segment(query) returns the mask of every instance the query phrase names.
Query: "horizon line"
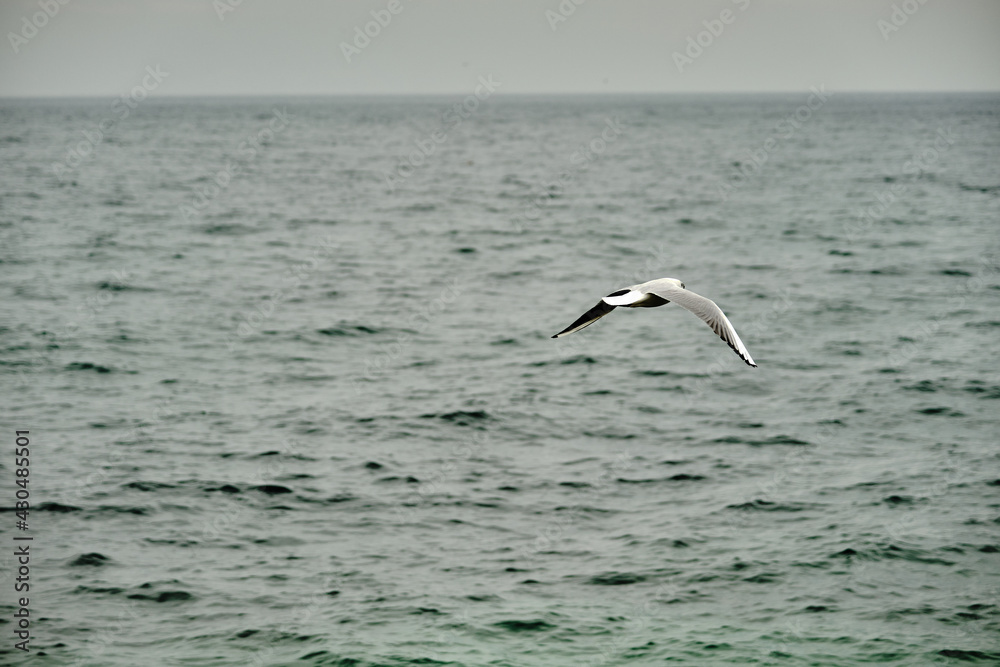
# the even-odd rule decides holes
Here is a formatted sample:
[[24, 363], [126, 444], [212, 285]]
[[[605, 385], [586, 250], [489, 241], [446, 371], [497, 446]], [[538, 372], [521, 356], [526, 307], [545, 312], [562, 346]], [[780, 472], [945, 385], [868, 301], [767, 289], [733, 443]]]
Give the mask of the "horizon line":
[[[463, 95], [467, 91], [451, 92], [405, 92], [372, 91], [368, 92], [307, 92], [285, 93], [268, 92], [202, 93], [182, 93], [151, 95], [146, 99], [264, 98], [319, 98], [352, 97], [451, 97]], [[495, 92], [492, 97], [616, 96], [697, 95], [772, 95], [808, 92], [807, 89], [754, 90], [713, 90], [635, 91], [597, 91], [593, 90], [546, 92]], [[896, 94], [904, 95], [925, 94], [942, 95], [951, 94], [1000, 94], [1000, 89], [864, 89], [842, 90], [830, 89], [837, 94], [861, 95]], [[0, 94], [0, 100], [104, 99], [122, 97], [124, 93], [44, 94]]]

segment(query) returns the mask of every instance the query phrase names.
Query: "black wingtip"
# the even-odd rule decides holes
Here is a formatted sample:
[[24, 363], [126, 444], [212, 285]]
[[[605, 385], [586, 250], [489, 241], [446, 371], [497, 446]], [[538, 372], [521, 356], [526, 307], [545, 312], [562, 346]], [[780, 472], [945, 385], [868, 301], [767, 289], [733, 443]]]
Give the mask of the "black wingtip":
[[554, 335], [549, 338], [551, 338], [553, 339], [558, 338], [558, 334]]

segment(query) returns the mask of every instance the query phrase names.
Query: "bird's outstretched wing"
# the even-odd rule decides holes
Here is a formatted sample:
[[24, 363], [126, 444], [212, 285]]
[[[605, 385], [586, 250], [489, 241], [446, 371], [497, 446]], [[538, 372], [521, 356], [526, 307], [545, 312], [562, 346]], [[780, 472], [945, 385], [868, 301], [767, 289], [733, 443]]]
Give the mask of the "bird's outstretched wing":
[[709, 325], [718, 336], [729, 345], [744, 362], [753, 367], [757, 366], [733, 326], [724, 313], [713, 301], [681, 287], [669, 285], [657, 285], [654, 289], [645, 290], [677, 304], [693, 313]]
[[564, 330], [551, 337], [558, 338], [569, 334], [579, 330], [591, 324], [614, 310], [616, 306], [608, 304], [603, 300], [589, 310]]

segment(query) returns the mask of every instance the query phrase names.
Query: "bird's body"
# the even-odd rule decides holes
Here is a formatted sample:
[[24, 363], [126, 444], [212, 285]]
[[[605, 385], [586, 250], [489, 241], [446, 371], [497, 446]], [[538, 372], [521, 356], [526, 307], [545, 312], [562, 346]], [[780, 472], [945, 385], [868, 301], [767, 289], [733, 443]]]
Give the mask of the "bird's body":
[[611, 293], [567, 328], [552, 337], [558, 338], [580, 330], [609, 313], [617, 307], [644, 308], [661, 306], [673, 302], [690, 311], [708, 324], [748, 365], [756, 367], [755, 363], [730, 322], [723, 312], [713, 301], [687, 290], [681, 281], [673, 278], [660, 278]]

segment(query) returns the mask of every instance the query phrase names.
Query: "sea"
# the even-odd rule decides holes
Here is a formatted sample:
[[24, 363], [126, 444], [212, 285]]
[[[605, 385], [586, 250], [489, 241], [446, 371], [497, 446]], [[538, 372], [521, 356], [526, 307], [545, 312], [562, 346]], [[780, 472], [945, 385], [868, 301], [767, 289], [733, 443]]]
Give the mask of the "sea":
[[[461, 666], [466, 667], [1000, 665], [1000, 94], [860, 94], [817, 85], [796, 94], [476, 95], [257, 98], [11, 99], [0, 100], [0, 490], [0, 663], [36, 666]], [[747, 366], [700, 320], [677, 306], [618, 310], [570, 337], [550, 338], [612, 291], [659, 277], [677, 278], [724, 309], [759, 367]]]

